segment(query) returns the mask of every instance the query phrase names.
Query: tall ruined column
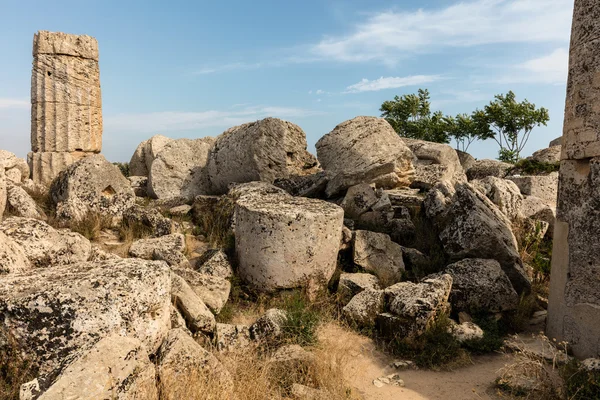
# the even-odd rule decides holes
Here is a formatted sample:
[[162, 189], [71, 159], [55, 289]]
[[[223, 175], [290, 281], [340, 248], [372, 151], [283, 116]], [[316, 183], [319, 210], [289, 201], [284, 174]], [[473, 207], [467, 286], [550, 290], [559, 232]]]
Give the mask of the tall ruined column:
[[575, 0], [575, 5], [571, 39], [570, 60], [558, 194], [557, 217], [554, 236], [547, 333], [550, 338], [568, 342], [575, 355], [581, 358], [600, 356], [600, 2], [596, 0]]
[[98, 45], [96, 39], [85, 35], [73, 35], [57, 32], [40, 31], [34, 35], [31, 99], [32, 104], [31, 133], [32, 152], [28, 155], [33, 181], [48, 185], [56, 175], [70, 164], [87, 155], [100, 152], [102, 141], [102, 126], [101, 97], [98, 58]]

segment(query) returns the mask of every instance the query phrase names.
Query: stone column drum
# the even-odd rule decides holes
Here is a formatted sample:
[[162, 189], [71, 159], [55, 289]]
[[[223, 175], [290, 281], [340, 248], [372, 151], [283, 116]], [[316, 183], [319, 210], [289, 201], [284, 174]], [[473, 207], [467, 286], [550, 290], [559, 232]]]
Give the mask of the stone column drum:
[[40, 31], [34, 35], [33, 48], [33, 62], [31, 88], [31, 144], [32, 152], [28, 155], [33, 180], [46, 185], [68, 164], [67, 160], [77, 160], [83, 156], [100, 152], [102, 143], [102, 120], [100, 83], [98, 57], [98, 43], [93, 37], [82, 35], [73, 35], [57, 32]]
[[554, 234], [552, 265], [547, 328], [547, 335], [560, 341], [567, 341], [575, 356], [584, 358], [600, 356], [600, 3], [596, 0], [575, 0], [572, 30], [569, 69], [558, 193], [557, 218]]

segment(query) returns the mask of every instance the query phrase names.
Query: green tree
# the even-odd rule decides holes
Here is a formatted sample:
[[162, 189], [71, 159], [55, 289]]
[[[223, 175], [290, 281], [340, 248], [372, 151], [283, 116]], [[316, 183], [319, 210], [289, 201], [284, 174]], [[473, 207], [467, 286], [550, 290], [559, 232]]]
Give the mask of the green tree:
[[449, 143], [449, 139], [446, 121], [441, 111], [432, 113], [430, 107], [430, 96], [428, 90], [419, 89], [417, 94], [408, 94], [401, 97], [397, 96], [391, 101], [385, 101], [381, 106], [380, 111], [382, 112], [381, 116], [386, 119], [397, 133], [401, 136], [410, 138], [442, 143]]
[[475, 141], [486, 137], [489, 129], [481, 115], [481, 111], [475, 111], [472, 115], [464, 114], [459, 114], [455, 117], [449, 116], [445, 117], [446, 130], [448, 135], [456, 142], [456, 149], [465, 152], [467, 152], [470, 145]]
[[549, 114], [547, 109], [543, 108], [536, 108], [535, 104], [531, 103], [526, 100], [517, 103], [515, 94], [511, 90], [505, 95], [501, 94], [495, 96], [495, 100], [486, 105], [483, 111], [477, 110], [474, 112], [473, 117], [477, 124], [484, 127], [480, 136], [483, 139], [493, 138], [500, 147], [498, 160], [514, 163], [519, 160], [521, 152], [525, 146], [533, 129], [538, 126], [546, 125], [549, 120]]

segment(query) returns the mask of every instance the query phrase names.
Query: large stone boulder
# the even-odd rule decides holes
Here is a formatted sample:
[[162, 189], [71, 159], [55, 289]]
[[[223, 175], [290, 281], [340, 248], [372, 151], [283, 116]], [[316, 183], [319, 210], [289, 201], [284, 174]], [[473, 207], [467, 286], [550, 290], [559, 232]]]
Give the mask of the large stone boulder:
[[343, 220], [343, 209], [333, 204], [318, 200], [291, 196], [287, 194], [268, 194], [264, 195], [258, 192], [247, 192], [239, 198], [235, 207], [235, 235], [236, 251], [239, 262], [238, 272], [242, 278], [259, 289], [265, 291], [303, 286], [311, 281], [315, 283], [327, 283], [335, 271], [342, 232]]
[[523, 195], [539, 197], [541, 199], [547, 204], [553, 207], [556, 207], [557, 199], [559, 172], [553, 172], [546, 175], [509, 176], [508, 179], [514, 182], [519, 188]]
[[168, 143], [173, 140], [162, 135], [156, 135], [140, 143], [136, 149], [130, 160], [129, 166], [130, 176], [143, 176], [147, 177], [149, 175], [153, 161], [155, 160], [158, 154], [164, 147]]
[[185, 239], [184, 234], [176, 233], [163, 236], [157, 238], [141, 239], [134, 242], [129, 249], [129, 253], [131, 256], [148, 260], [161, 260], [166, 261], [170, 266], [178, 265], [187, 261], [186, 257], [183, 253], [185, 249]]
[[7, 186], [7, 203], [10, 207], [11, 210], [14, 215], [27, 218], [44, 219], [46, 218], [44, 211], [22, 187], [10, 182]]
[[392, 211], [392, 205], [388, 195], [383, 190], [374, 188], [376, 185], [364, 183], [350, 187], [347, 192], [340, 206], [344, 209], [345, 218], [358, 219], [364, 214], [370, 211]]
[[385, 336], [395, 335], [400, 338], [413, 337], [424, 333], [439, 313], [448, 311], [448, 300], [452, 285], [452, 276], [445, 274], [437, 276], [430, 276], [419, 283], [405, 282], [398, 283], [384, 290], [385, 294], [385, 309], [387, 313], [379, 314], [378, 319], [379, 328]]
[[159, 350], [157, 358], [157, 376], [160, 383], [161, 399], [166, 400], [193, 399], [197, 397], [209, 385], [221, 393], [222, 399], [231, 398], [233, 389], [233, 381], [229, 373], [216, 357], [202, 347], [182, 329], [173, 329], [168, 334]]
[[5, 150], [0, 150], [0, 166], [4, 164], [4, 171], [8, 180], [16, 184], [20, 184], [29, 178], [30, 174], [29, 166], [25, 160], [18, 157], [14, 154]]
[[22, 247], [26, 255], [33, 267], [39, 268], [43, 268], [84, 262], [88, 260], [91, 254], [91, 244], [86, 238], [77, 233], [66, 230], [56, 230], [45, 222], [31, 218], [11, 217], [0, 223], [0, 231]]
[[337, 293], [342, 304], [347, 304], [355, 295], [367, 289], [373, 289], [377, 290], [381, 288], [377, 277], [371, 274], [363, 273], [341, 273], [338, 285]]
[[470, 312], [486, 311], [492, 313], [515, 310], [519, 302], [519, 297], [499, 264], [496, 260], [471, 258], [462, 260], [448, 266], [445, 272], [454, 278], [450, 297], [450, 302], [455, 312], [465, 311]]
[[474, 187], [480, 191], [497, 206], [500, 211], [511, 221], [515, 221], [522, 217], [521, 212], [523, 197], [517, 185], [513, 181], [492, 176], [489, 176], [480, 180], [474, 180], [470, 182]]
[[476, 160], [472, 155], [464, 151], [459, 151], [461, 150], [455, 149], [456, 152], [464, 171], [466, 171], [472, 166], [473, 166]]
[[191, 200], [197, 195], [209, 193], [210, 188], [207, 170], [207, 166], [210, 150], [215, 142], [215, 138], [209, 137], [198, 139], [179, 139], [170, 141], [164, 145], [152, 163], [149, 171], [148, 188], [148, 194], [154, 198], [163, 199], [182, 197]]
[[6, 332], [13, 336], [25, 354], [35, 355], [40, 391], [45, 391], [67, 366], [87, 353], [100, 340], [113, 334], [135, 338], [142, 342], [148, 353], [153, 353], [159, 348], [170, 326], [171, 288], [170, 272], [166, 263], [131, 259], [125, 259], [117, 261], [90, 262], [0, 276], [0, 313], [3, 317], [0, 323], [0, 343], [7, 343], [6, 338], [1, 337]]
[[529, 157], [526, 159], [543, 163], [550, 163], [555, 164], [560, 162], [561, 153], [562, 147], [561, 145], [556, 145], [548, 148], [542, 149], [535, 152]]
[[68, 366], [53, 385], [38, 398], [40, 400], [77, 399], [86, 400], [109, 399], [139, 399], [158, 400], [158, 391], [156, 385], [156, 370], [148, 355], [147, 350], [141, 341], [135, 338], [113, 334], [102, 339], [80, 358]]
[[510, 222], [488, 198], [468, 184], [456, 184], [456, 188], [446, 185], [440, 184], [430, 191], [424, 203], [427, 216], [433, 219], [439, 231], [439, 237], [443, 245], [444, 250], [452, 260], [457, 261], [466, 258], [475, 258], [494, 259], [498, 261], [518, 293], [529, 291], [531, 284], [524, 270], [522, 261], [519, 255], [517, 241], [510, 227]]
[[330, 178], [326, 191], [328, 196], [332, 196], [352, 186], [362, 183], [375, 183], [378, 187], [391, 188], [410, 185], [414, 175], [414, 169], [412, 161], [414, 156], [388, 122], [381, 118], [371, 117], [357, 117], [339, 124], [332, 131], [321, 138], [316, 145], [319, 162]]
[[176, 274], [171, 274], [171, 293], [174, 304], [176, 308], [184, 318], [186, 322], [186, 326], [194, 333], [198, 332], [202, 332], [206, 334], [211, 334], [214, 330], [216, 323], [214, 316], [202, 300], [190, 286], [185, 279]]
[[221, 310], [228, 300], [231, 287], [231, 283], [227, 280], [219, 277], [201, 274], [189, 268], [174, 268], [174, 272], [185, 280], [191, 288], [196, 294], [214, 314], [219, 314]]
[[57, 206], [57, 216], [64, 219], [81, 220], [90, 212], [112, 217], [116, 221], [120, 221], [124, 212], [135, 203], [135, 195], [128, 180], [122, 174], [119, 168], [109, 162], [99, 153], [85, 158], [71, 165], [65, 170], [60, 173], [52, 183], [50, 193]]
[[493, 176], [501, 178], [504, 178], [510, 169], [514, 166], [511, 164], [496, 160], [486, 159], [482, 160], [477, 160], [467, 169], [466, 174], [469, 181], [476, 179], [482, 179], [488, 176]]
[[211, 152], [208, 168], [212, 190], [216, 194], [226, 194], [230, 184], [257, 181], [272, 183], [278, 178], [286, 178], [296, 175], [309, 175], [319, 171], [318, 164], [314, 156], [307, 151], [306, 135], [300, 127], [292, 123], [274, 118], [267, 118], [262, 120], [230, 128], [218, 137]]
[[25, 253], [25, 250], [16, 242], [0, 231], [0, 275], [5, 274], [18, 272], [30, 269], [31, 268], [31, 264]]
[[466, 176], [457, 153], [452, 147], [446, 144], [430, 142], [426, 141], [406, 138], [401, 138], [414, 154], [416, 158], [413, 162], [416, 172], [410, 187], [428, 190], [438, 182], [444, 180], [454, 183], [459, 182], [466, 182]]
[[361, 267], [365, 270], [374, 274], [385, 284], [389, 285], [397, 282], [402, 278], [402, 274], [405, 269], [402, 252], [402, 247], [390, 239], [389, 235], [369, 231], [359, 230], [354, 233], [353, 260], [355, 264]]
[[342, 310], [344, 317], [352, 324], [354, 324], [361, 328], [374, 327], [377, 315], [383, 311], [384, 307], [384, 291], [375, 289], [365, 289], [354, 296]]

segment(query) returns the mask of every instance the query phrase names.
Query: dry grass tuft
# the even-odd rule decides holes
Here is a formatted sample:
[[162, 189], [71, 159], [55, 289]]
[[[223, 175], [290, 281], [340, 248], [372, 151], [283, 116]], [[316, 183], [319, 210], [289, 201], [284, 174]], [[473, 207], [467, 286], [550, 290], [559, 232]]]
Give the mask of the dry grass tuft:
[[112, 218], [93, 212], [89, 212], [82, 220], [72, 221], [67, 226], [73, 231], [79, 233], [91, 241], [97, 240], [103, 230], [112, 227]]
[[19, 400], [19, 394], [20, 386], [34, 378], [36, 374], [34, 364], [21, 350], [14, 336], [0, 328], [0, 398], [8, 400]]

